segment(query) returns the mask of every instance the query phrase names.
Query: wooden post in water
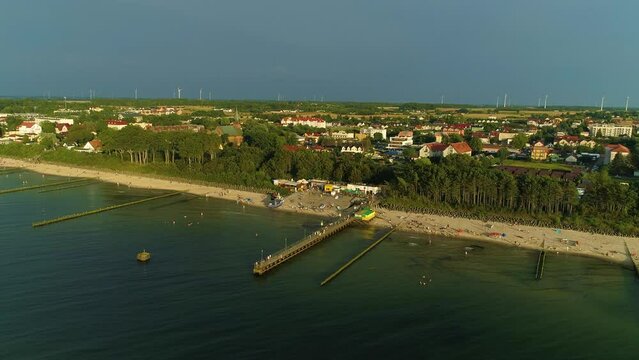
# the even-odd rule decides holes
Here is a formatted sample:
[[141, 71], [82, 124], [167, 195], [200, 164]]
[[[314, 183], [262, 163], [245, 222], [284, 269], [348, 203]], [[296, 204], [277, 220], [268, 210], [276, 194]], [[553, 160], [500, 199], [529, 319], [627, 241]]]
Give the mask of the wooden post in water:
[[83, 178], [80, 179], [70, 180], [66, 181], [51, 183], [44, 184], [31, 186], [15, 188], [12, 189], [0, 190], [0, 195], [17, 192], [25, 191], [42, 188], [55, 186], [75, 183], [87, 180]]
[[180, 194], [180, 192], [176, 192], [153, 197], [143, 199], [118, 205], [114, 205], [106, 207], [68, 215], [48, 220], [33, 223], [32, 226], [35, 227], [39, 227], [55, 223], [69, 220], [81, 217], [95, 214], [138, 204], [154, 200], [168, 197], [173, 196]]
[[351, 265], [366, 254], [385, 239], [393, 232], [395, 231], [396, 227], [393, 228], [372, 244], [349, 261], [332, 274], [325, 279], [320, 285], [323, 286], [328, 283], [349, 267]]

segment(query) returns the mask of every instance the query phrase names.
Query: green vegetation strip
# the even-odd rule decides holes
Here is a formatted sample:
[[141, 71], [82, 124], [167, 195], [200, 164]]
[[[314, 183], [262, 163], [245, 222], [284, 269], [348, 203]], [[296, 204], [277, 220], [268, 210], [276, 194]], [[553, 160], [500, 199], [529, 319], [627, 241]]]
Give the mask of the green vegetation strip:
[[97, 181], [91, 180], [87, 180], [87, 182], [68, 186], [64, 186], [52, 189], [48, 189], [39, 191], [38, 193], [45, 193], [50, 192], [75, 188], [93, 184]]
[[547, 163], [528, 161], [521, 161], [507, 159], [503, 161], [503, 165], [510, 166], [528, 168], [544, 170], [555, 170], [570, 171], [573, 169], [570, 167], [565, 165], [554, 163]]
[[173, 196], [180, 194], [180, 192], [176, 192], [153, 197], [143, 199], [118, 205], [114, 205], [106, 207], [73, 214], [67, 215], [53, 219], [36, 222], [31, 225], [34, 227], [39, 227], [52, 224], [81, 217], [95, 214], [138, 204], [150, 201], [168, 197]]
[[385, 239], [393, 232], [395, 231], [396, 227], [393, 228], [372, 244], [349, 261], [328, 277], [323, 281], [322, 280], [321, 286], [323, 286], [332, 280], [345, 270], [351, 265], [355, 262], [362, 257]]
[[12, 189], [0, 190], [0, 195], [16, 192], [25, 191], [42, 188], [55, 186], [74, 183], [84, 181], [86, 181], [86, 179], [74, 179], [76, 180], [71, 180], [59, 182], [51, 183], [44, 184], [31, 186], [15, 188]]

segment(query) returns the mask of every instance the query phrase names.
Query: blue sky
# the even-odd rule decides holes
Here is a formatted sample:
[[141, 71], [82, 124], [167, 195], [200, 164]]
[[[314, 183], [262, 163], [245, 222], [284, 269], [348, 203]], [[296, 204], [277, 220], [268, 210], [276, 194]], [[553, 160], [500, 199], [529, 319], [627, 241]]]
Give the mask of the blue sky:
[[22, 0], [4, 2], [0, 12], [0, 95], [40, 96], [49, 90], [53, 96], [88, 96], [88, 90], [94, 88], [98, 97], [131, 97], [136, 87], [142, 97], [172, 97], [176, 86], [183, 88], [183, 96], [195, 98], [202, 87], [205, 98], [211, 90], [214, 98], [257, 99], [304, 99], [438, 102], [443, 94], [447, 102], [492, 104], [507, 91], [514, 104], [535, 104], [547, 93], [551, 104], [596, 105], [604, 95], [608, 105], [622, 106], [627, 95], [639, 105], [639, 47], [635, 45], [639, 35], [639, 2], [628, 0], [609, 1], [573, 0], [398, 0], [390, 1], [368, 0], [315, 1], [293, 0], [208, 0]]

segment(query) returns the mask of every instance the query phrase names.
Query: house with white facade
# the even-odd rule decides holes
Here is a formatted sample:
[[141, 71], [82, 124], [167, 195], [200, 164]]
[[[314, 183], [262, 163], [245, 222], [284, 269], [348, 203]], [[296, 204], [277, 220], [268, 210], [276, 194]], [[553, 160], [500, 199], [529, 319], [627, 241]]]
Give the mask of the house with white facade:
[[368, 127], [369, 128], [360, 129], [360, 133], [363, 134], [367, 135], [371, 138], [374, 138], [375, 133], [376, 134], [381, 134], [383, 140], [387, 140], [387, 130], [386, 128], [382, 128]]
[[614, 160], [618, 156], [626, 156], [630, 155], [630, 150], [623, 145], [619, 144], [609, 144], [605, 146], [605, 152], [603, 160], [604, 164], [608, 164]]
[[19, 135], [40, 135], [42, 132], [42, 127], [38, 124], [35, 122], [28, 121], [24, 121], [18, 126], [17, 130]]

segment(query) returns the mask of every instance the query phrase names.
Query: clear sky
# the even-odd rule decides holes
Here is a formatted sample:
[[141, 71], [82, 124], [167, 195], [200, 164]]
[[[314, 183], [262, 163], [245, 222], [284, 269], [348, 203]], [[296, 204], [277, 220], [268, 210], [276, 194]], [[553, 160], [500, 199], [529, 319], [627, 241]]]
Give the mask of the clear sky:
[[607, 105], [623, 106], [627, 95], [639, 106], [639, 0], [315, 0], [23, 0], [3, 2], [0, 8], [0, 96], [41, 96], [49, 90], [53, 96], [88, 96], [89, 89], [95, 89], [97, 97], [131, 97], [136, 87], [141, 97], [172, 97], [177, 86], [183, 88], [183, 97], [196, 98], [201, 87], [205, 98], [211, 90], [214, 98], [257, 99], [303, 99], [439, 102], [442, 94], [447, 102], [492, 104], [507, 91], [514, 104], [537, 104], [538, 99], [549, 93], [549, 104], [596, 105], [604, 95]]

